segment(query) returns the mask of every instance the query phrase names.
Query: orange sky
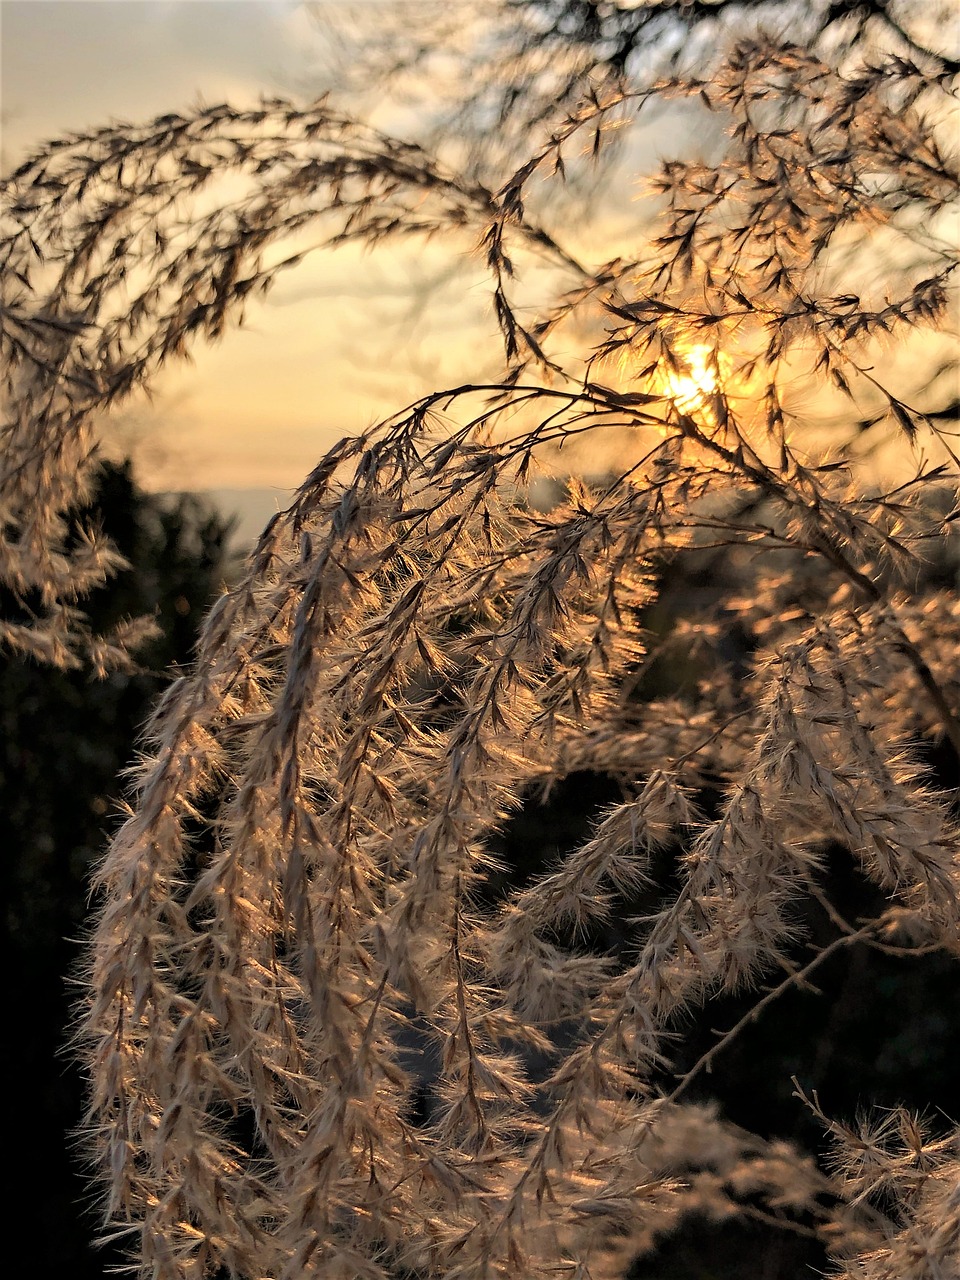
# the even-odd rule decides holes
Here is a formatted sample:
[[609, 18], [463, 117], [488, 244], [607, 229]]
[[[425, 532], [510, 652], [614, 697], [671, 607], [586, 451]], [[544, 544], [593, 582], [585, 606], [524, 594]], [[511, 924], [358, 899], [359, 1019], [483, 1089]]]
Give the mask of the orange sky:
[[[231, 331], [218, 348], [197, 348], [195, 364], [175, 366], [160, 378], [153, 403], [130, 400], [112, 427], [114, 449], [134, 455], [142, 482], [157, 489], [293, 488], [337, 437], [363, 429], [431, 389], [486, 378], [498, 369], [500, 352], [484, 272], [461, 245], [409, 245], [365, 255], [354, 249], [314, 254], [295, 270], [284, 274], [267, 301], [250, 308], [245, 329]], [[261, 93], [308, 97], [330, 86], [331, 73], [322, 34], [298, 0], [2, 0], [0, 7], [2, 66], [2, 168], [15, 164], [42, 139], [116, 118], [137, 120], [205, 101], [253, 104]], [[639, 211], [629, 202], [636, 189], [625, 183], [623, 209], [605, 207], [602, 246], [595, 225], [586, 256], [609, 257], [622, 250], [610, 237], [631, 237]], [[655, 146], [655, 132], [639, 140], [641, 149]]]
[[[295, 271], [286, 273], [265, 303], [250, 307], [246, 327], [231, 332], [217, 348], [197, 348], [195, 364], [172, 368], [158, 380], [154, 402], [129, 401], [112, 430], [118, 448], [134, 454], [142, 481], [156, 489], [297, 485], [336, 437], [362, 429], [436, 385], [489, 374], [498, 350], [483, 277], [460, 247], [454, 250], [412, 245], [401, 251], [315, 253]], [[262, 92], [294, 96], [319, 92], [327, 86], [322, 37], [295, 0], [2, 0], [2, 168], [17, 163], [37, 142], [65, 131], [97, 125], [111, 118], [143, 119], [205, 100], [252, 104]], [[442, 330], [412, 313], [411, 285], [437, 282], [425, 314], [443, 314]]]

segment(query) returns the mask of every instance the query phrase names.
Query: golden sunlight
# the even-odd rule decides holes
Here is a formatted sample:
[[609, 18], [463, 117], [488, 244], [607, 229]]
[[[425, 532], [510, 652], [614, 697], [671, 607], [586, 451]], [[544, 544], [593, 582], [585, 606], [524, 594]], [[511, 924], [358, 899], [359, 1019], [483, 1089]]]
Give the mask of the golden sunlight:
[[697, 344], [678, 354], [679, 368], [667, 368], [665, 375], [666, 391], [680, 413], [688, 414], [711, 407], [714, 396], [720, 388], [717, 372], [717, 358], [713, 348], [705, 344]]

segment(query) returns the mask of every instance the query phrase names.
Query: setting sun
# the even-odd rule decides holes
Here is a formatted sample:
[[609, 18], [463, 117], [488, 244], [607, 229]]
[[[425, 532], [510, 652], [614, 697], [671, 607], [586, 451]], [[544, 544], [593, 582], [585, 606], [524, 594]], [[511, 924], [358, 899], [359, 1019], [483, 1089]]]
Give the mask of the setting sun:
[[679, 357], [681, 368], [667, 370], [665, 378], [667, 392], [680, 413], [688, 414], [708, 406], [719, 389], [715, 353], [709, 345], [699, 344], [690, 348]]

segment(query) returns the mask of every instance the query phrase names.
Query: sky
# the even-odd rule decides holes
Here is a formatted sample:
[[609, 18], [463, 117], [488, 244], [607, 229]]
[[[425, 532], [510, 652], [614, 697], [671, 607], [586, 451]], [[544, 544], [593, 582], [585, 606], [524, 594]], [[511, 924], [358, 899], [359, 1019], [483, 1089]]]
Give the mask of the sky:
[[[177, 365], [156, 383], [154, 401], [129, 401], [109, 428], [114, 450], [133, 454], [141, 481], [155, 490], [296, 486], [337, 437], [363, 429], [437, 385], [475, 376], [496, 350], [493, 321], [479, 272], [463, 262], [465, 251], [415, 246], [363, 255], [356, 250], [316, 253], [295, 271], [286, 273], [266, 302], [251, 308], [245, 328], [231, 331], [218, 347], [198, 349], [194, 365]], [[4, 0], [0, 6], [2, 167], [5, 172], [43, 139], [117, 119], [137, 121], [202, 102], [253, 105], [262, 93], [304, 98], [330, 87], [323, 35], [298, 0]], [[444, 327], [431, 326], [418, 315], [410, 287], [432, 283], [427, 311], [443, 308]]]
[[[108, 425], [112, 452], [133, 455], [141, 482], [153, 489], [230, 491], [233, 506], [242, 488], [290, 490], [300, 482], [335, 439], [364, 429], [436, 387], [485, 379], [499, 367], [500, 350], [485, 274], [466, 246], [411, 243], [406, 248], [314, 253], [297, 270], [285, 273], [265, 302], [251, 306], [244, 328], [230, 330], [220, 345], [195, 349], [195, 363], [175, 365], [156, 382], [152, 401], [130, 399]], [[118, 119], [137, 121], [204, 103], [254, 104], [262, 93], [306, 99], [336, 85], [327, 38], [300, 0], [0, 0], [0, 160], [5, 171], [46, 138]], [[635, 204], [626, 203], [627, 217], [635, 221]], [[611, 239], [604, 257], [620, 252]], [[346, 0], [326, 0], [334, 9]]]

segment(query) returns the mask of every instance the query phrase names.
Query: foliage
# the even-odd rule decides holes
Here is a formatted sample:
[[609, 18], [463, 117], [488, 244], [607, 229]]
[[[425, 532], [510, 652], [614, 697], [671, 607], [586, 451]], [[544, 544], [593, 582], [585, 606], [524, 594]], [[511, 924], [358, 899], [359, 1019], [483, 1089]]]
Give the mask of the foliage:
[[[84, 602], [95, 631], [106, 630], [128, 615], [155, 615], [160, 635], [140, 656], [140, 669], [93, 682], [85, 671], [53, 671], [12, 654], [0, 657], [0, 843], [4, 850], [4, 921], [10, 976], [4, 995], [11, 1027], [17, 1027], [16, 1068], [21, 1091], [9, 1126], [18, 1155], [12, 1212], [28, 1244], [33, 1275], [103, 1276], [104, 1257], [87, 1246], [96, 1220], [89, 1210], [90, 1193], [69, 1160], [75, 1145], [67, 1136], [81, 1123], [83, 1088], [79, 1070], [63, 1054], [64, 1026], [77, 991], [63, 977], [77, 962], [78, 944], [88, 906], [88, 879], [112, 825], [118, 775], [131, 759], [138, 735], [172, 663], [188, 664], [201, 617], [221, 587], [228, 526], [193, 499], [161, 500], [138, 489], [129, 464], [104, 463], [96, 469], [88, 508], [70, 515], [74, 523], [97, 521], [129, 562], [130, 568]], [[80, 1201], [87, 1203], [88, 1220], [81, 1218]]]
[[[836, 1145], [833, 1163], [733, 1124], [689, 1093], [752, 1019], [844, 950], [866, 942], [890, 958], [960, 952], [957, 834], [952, 798], [929, 765], [930, 751], [960, 752], [957, 597], [921, 568], [933, 551], [949, 564], [955, 460], [932, 399], [914, 405], [876, 367], [877, 345], [943, 329], [956, 253], [943, 232], [957, 193], [956, 158], [945, 143], [951, 82], [945, 61], [865, 48], [853, 59], [760, 36], [732, 43], [710, 79], [680, 75], [586, 100], [495, 190], [320, 105], [204, 110], [52, 143], [7, 181], [2, 262], [13, 285], [1, 340], [10, 363], [5, 485], [8, 579], [22, 600], [39, 591], [36, 624], [8, 623], [9, 641], [66, 662], [91, 641], [76, 625], [76, 597], [111, 564], [96, 536], [64, 546], [61, 519], [100, 414], [199, 336], [215, 338], [286, 262], [272, 246], [315, 223], [334, 241], [470, 231], [485, 253], [508, 364], [501, 382], [439, 391], [323, 458], [208, 617], [194, 669], [171, 685], [152, 718], [130, 811], [96, 878], [104, 902], [92, 943], [82, 1042], [92, 1086], [90, 1127], [107, 1185], [107, 1215], [132, 1235], [143, 1275], [543, 1277], [613, 1277], [693, 1213], [721, 1220], [743, 1212], [815, 1234], [850, 1280], [931, 1280], [955, 1270], [960, 1222], [957, 1133], [940, 1134], [903, 1110], [848, 1126], [797, 1087]], [[585, 265], [527, 211], [533, 183], [561, 181], [570, 155], [596, 150], [652, 103], [681, 100], [725, 125], [722, 155], [666, 160], [651, 181], [660, 201], [653, 235], [634, 260]], [[519, 884], [497, 866], [497, 839], [523, 799], [585, 769], [615, 777], [623, 792], [554, 867]], [[723, 574], [698, 608], [653, 646], [649, 626], [670, 575], [720, 551]], [[764, 981], [772, 984], [723, 1038], [677, 1075], [685, 1018]], [[826, 861], [837, 847], [861, 869], [880, 897], [871, 918], [850, 922], [830, 897]], [[851, 439], [818, 457], [801, 429], [823, 387], [853, 402]], [[568, 481], [563, 502], [538, 506], [534, 478], [578, 446], [615, 467], [601, 482]], [[555, 264], [559, 292], [531, 317], [516, 305], [517, 274], [534, 254]], [[894, 430], [915, 469], [881, 490], [863, 443]], [[833, 940], [804, 956], [799, 936], [811, 900], [836, 924]], [[245, 194], [191, 207], [228, 171], [243, 176]], [[672, 655], [684, 679], [653, 696], [650, 671]], [[584, 360], [565, 360], [564, 345], [595, 334]], [[610, 920], [624, 933], [615, 947], [594, 946]]]

